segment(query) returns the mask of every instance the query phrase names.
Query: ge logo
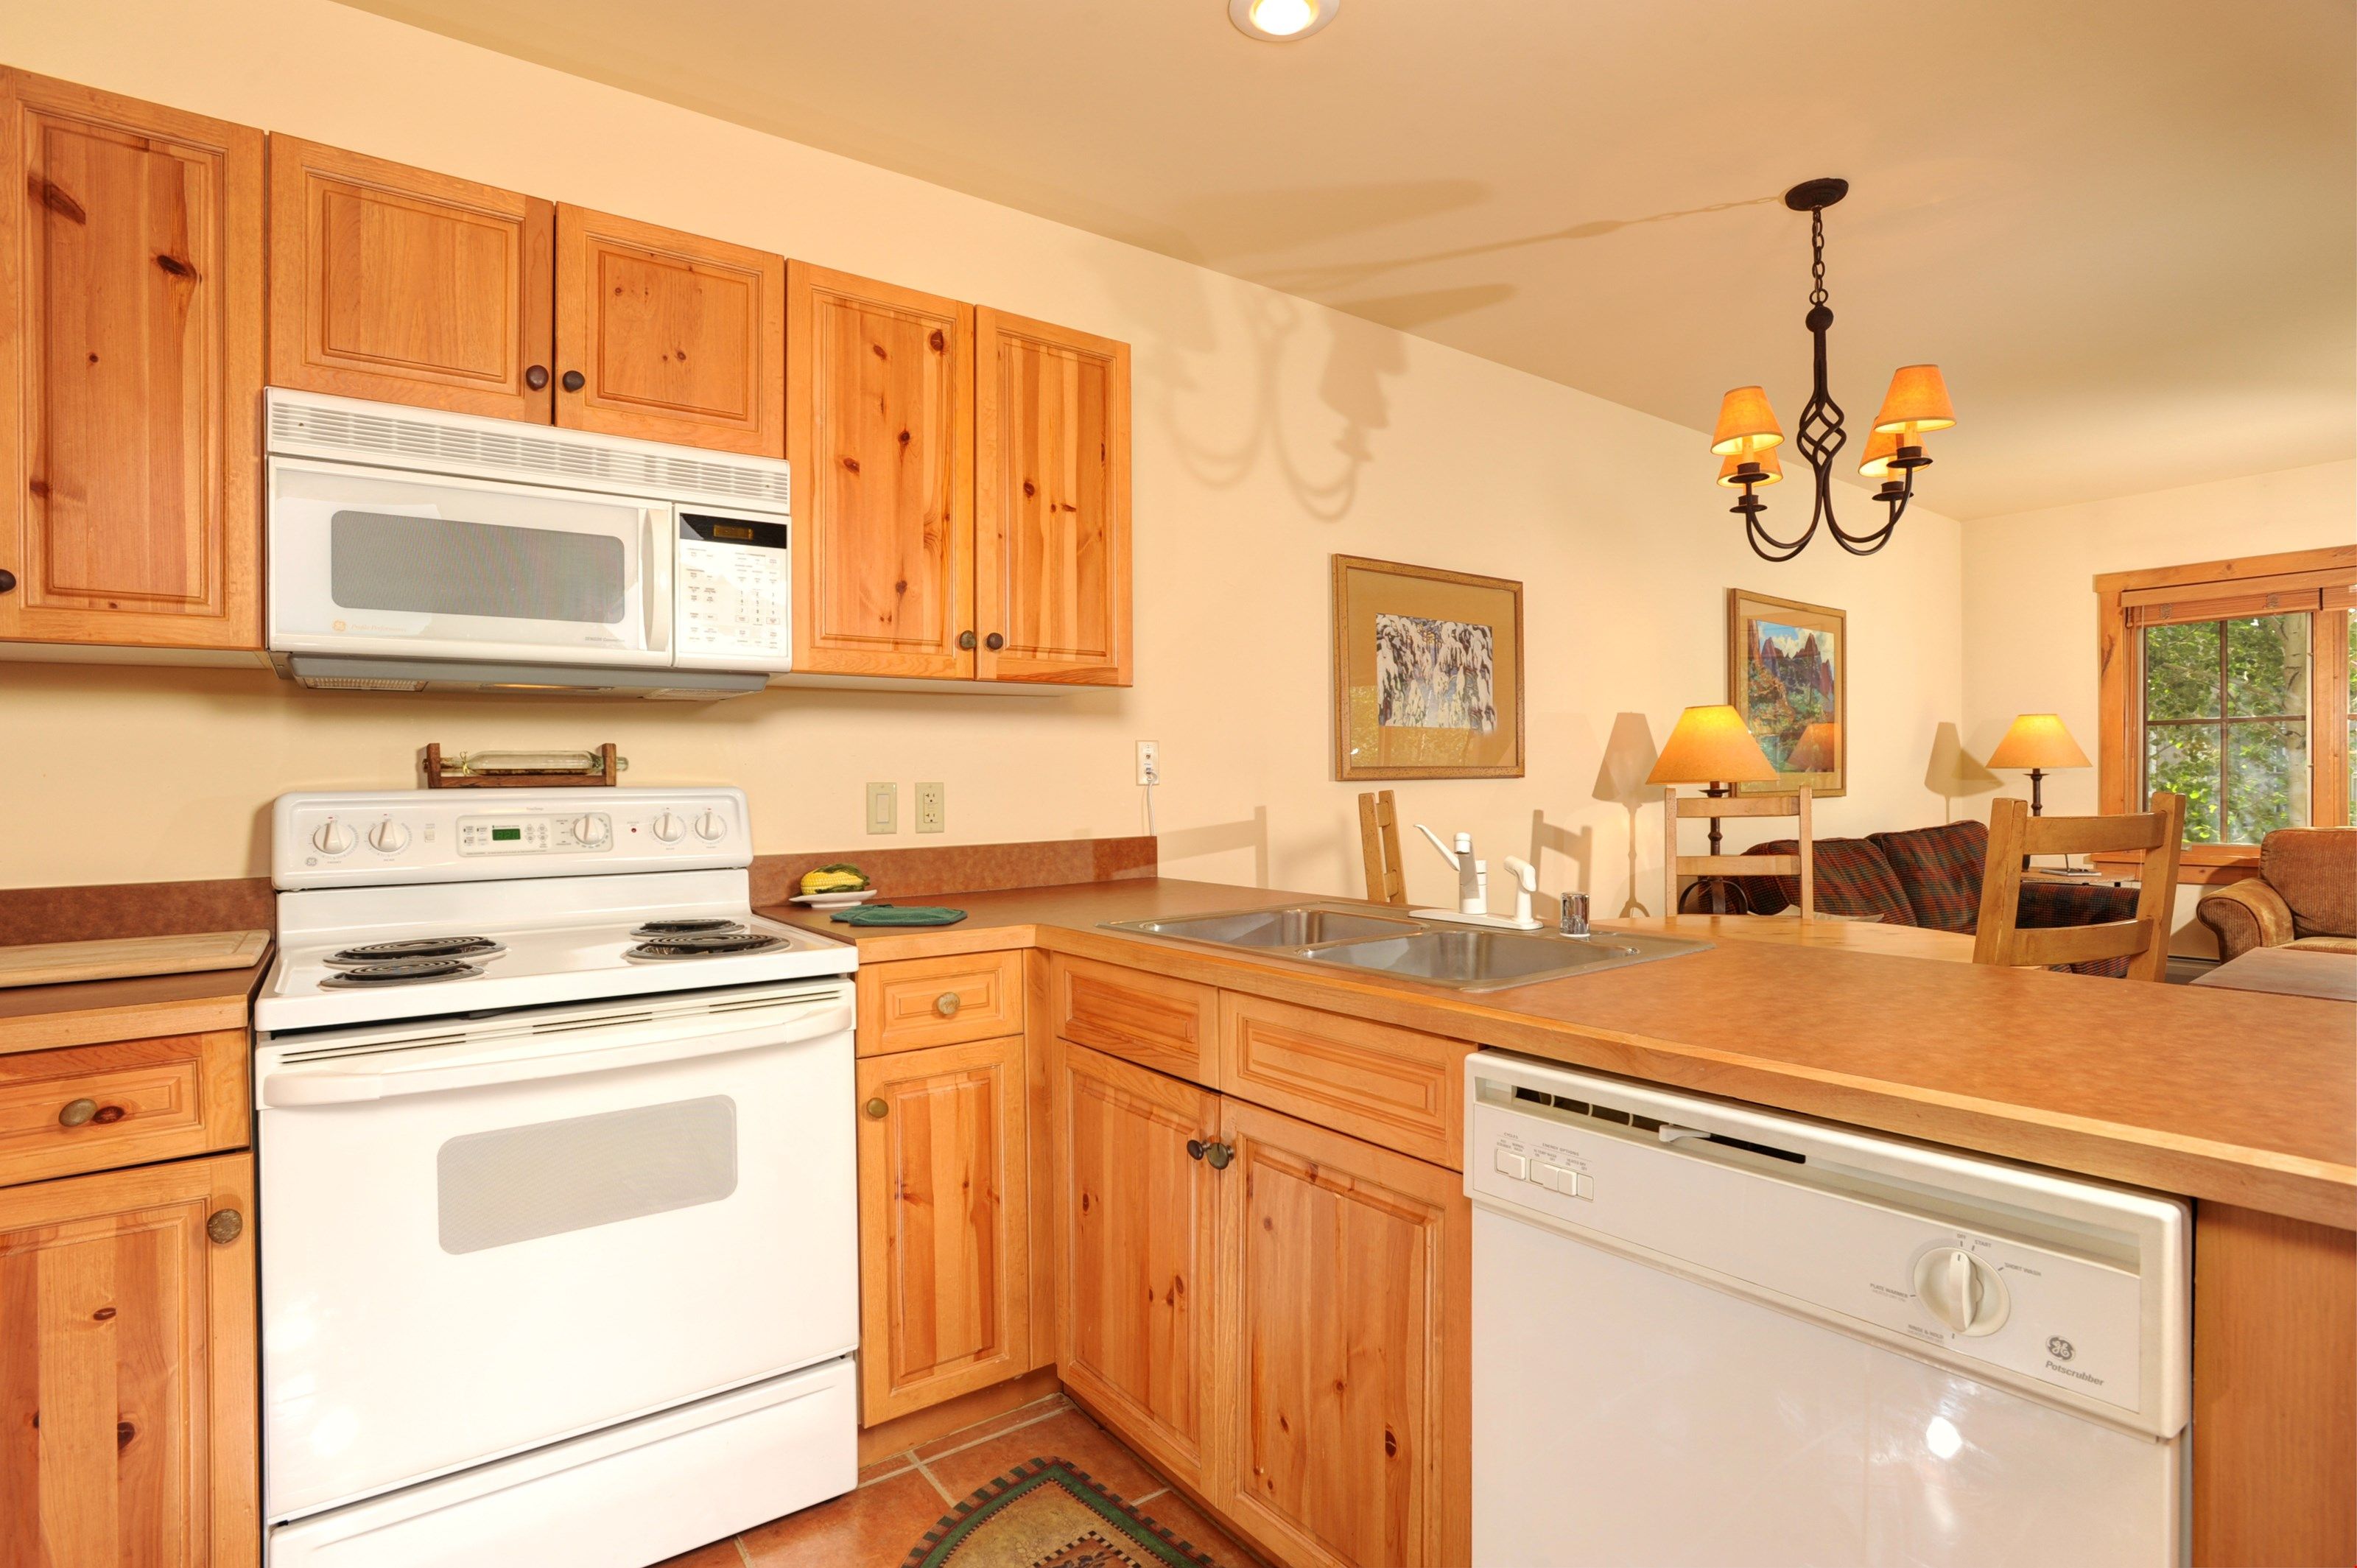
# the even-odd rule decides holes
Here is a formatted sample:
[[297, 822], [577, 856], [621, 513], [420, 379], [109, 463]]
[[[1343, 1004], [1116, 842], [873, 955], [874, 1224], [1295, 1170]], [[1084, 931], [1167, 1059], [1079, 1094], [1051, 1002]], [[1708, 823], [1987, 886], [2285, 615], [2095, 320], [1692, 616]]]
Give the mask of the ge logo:
[[2059, 1336], [2049, 1337], [2047, 1344], [2048, 1352], [2057, 1360], [2067, 1361], [2072, 1359], [2075, 1350], [2071, 1341]]

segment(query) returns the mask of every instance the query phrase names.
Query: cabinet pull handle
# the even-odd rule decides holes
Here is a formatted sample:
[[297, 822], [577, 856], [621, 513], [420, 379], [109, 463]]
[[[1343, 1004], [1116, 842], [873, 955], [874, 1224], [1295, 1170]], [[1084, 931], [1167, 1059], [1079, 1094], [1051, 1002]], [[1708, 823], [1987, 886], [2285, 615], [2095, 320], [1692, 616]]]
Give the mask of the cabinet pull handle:
[[1201, 1140], [1189, 1139], [1186, 1144], [1186, 1151], [1190, 1158], [1200, 1161], [1203, 1158], [1207, 1146]]
[[1222, 1170], [1233, 1160], [1233, 1148], [1222, 1143], [1189, 1139], [1185, 1146], [1190, 1157], [1208, 1164], [1215, 1170]]
[[14, 590], [17, 585], [17, 576], [12, 572], [0, 568], [0, 594], [5, 594]]
[[564, 389], [568, 392], [579, 392], [586, 383], [586, 379], [582, 372], [576, 370], [565, 371], [560, 381]]
[[952, 1017], [961, 1010], [962, 999], [956, 992], [946, 992], [938, 996], [933, 1006], [938, 1015], [945, 1019]]
[[542, 390], [547, 386], [549, 380], [549, 372], [544, 366], [535, 364], [527, 368], [524, 376], [526, 385], [532, 390]]
[[79, 1098], [70, 1101], [60, 1110], [58, 1120], [65, 1127], [77, 1127], [88, 1122], [95, 1116], [99, 1108], [95, 1101], [86, 1098]]
[[871, 1120], [881, 1120], [888, 1114], [888, 1106], [887, 1101], [880, 1098], [872, 1098], [867, 1101], [863, 1108], [866, 1115]]
[[957, 646], [963, 650], [971, 650], [976, 647], [976, 636], [973, 630], [966, 630], [960, 633], [957, 639]]
[[244, 1223], [242, 1213], [230, 1208], [212, 1212], [207, 1222], [206, 1230], [209, 1237], [215, 1244], [226, 1245], [236, 1240], [242, 1234]]
[[1005, 645], [1005, 639], [1002, 634], [993, 632], [985, 639], [985, 647], [989, 650], [996, 651], [1001, 650]]

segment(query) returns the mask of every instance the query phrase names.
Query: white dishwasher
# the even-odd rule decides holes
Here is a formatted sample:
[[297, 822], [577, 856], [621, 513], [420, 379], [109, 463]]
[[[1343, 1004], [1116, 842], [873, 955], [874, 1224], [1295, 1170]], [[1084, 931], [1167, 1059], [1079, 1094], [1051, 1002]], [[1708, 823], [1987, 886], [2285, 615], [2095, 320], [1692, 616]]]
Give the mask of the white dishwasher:
[[1669, 1568], [1673, 1565], [1977, 1565], [2165, 1568], [2188, 1561], [2190, 1212], [2175, 1200], [1486, 1051], [1468, 1058], [1467, 1188], [1473, 1204], [1473, 1555], [1480, 1568]]

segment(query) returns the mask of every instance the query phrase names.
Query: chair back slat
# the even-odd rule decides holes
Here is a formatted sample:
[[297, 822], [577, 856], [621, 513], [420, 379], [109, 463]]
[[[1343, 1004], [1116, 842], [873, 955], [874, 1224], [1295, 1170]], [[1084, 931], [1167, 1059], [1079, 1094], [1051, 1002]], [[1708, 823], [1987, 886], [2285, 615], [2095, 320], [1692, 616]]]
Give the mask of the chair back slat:
[[1801, 815], [1798, 797], [1684, 796], [1676, 799], [1677, 813], [1681, 819], [1717, 818], [1787, 818]]
[[[2130, 959], [2128, 978], [2159, 982], [2166, 976], [2169, 926], [2182, 843], [2185, 801], [2181, 795], [2155, 791], [2147, 812], [2107, 816], [2031, 818], [2027, 801], [2008, 797], [1993, 801], [1975, 936], [1975, 962], [2017, 966], [2050, 966], [2123, 957]], [[2132, 919], [2089, 926], [2022, 929], [2017, 923], [2025, 858], [2031, 854], [2089, 854], [2140, 850], [2144, 855], [2136, 915]]]
[[1410, 903], [1405, 890], [1394, 792], [1361, 792], [1358, 800], [1368, 901], [1405, 908]]
[[[1664, 789], [1666, 914], [1674, 918], [1678, 911], [1679, 879], [1684, 876], [1797, 875], [1799, 886], [1798, 917], [1804, 921], [1815, 919], [1812, 789], [1803, 785], [1790, 797], [1681, 797], [1674, 785]], [[1679, 822], [1699, 818], [1796, 818], [1797, 854], [1772, 855], [1686, 855], [1680, 854]]]

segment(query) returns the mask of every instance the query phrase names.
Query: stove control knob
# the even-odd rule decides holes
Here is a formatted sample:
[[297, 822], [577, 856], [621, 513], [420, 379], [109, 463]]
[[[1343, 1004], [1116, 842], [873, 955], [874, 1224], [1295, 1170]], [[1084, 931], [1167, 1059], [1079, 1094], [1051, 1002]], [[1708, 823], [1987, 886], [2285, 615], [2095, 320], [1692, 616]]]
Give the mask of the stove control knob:
[[1913, 1278], [1919, 1298], [1933, 1317], [1955, 1333], [1967, 1337], [1986, 1336], [2003, 1326], [2009, 1315], [2009, 1293], [1996, 1271], [1982, 1258], [1961, 1247], [1935, 1247], [1917, 1261]]
[[389, 854], [397, 854], [407, 845], [410, 838], [409, 829], [388, 818], [382, 821], [370, 831], [367, 836], [370, 845], [381, 853]]
[[608, 836], [608, 822], [606, 817], [591, 814], [577, 818], [572, 824], [574, 835], [581, 847], [595, 849], [604, 846]]
[[727, 823], [715, 810], [707, 809], [695, 822], [695, 831], [699, 837], [708, 842], [716, 841], [726, 834]]
[[356, 842], [355, 834], [333, 817], [328, 817], [312, 836], [312, 843], [321, 854], [331, 856], [339, 856], [352, 849]]
[[658, 816], [652, 823], [652, 832], [657, 839], [665, 843], [678, 843], [686, 831], [686, 825], [679, 817], [667, 811]]

